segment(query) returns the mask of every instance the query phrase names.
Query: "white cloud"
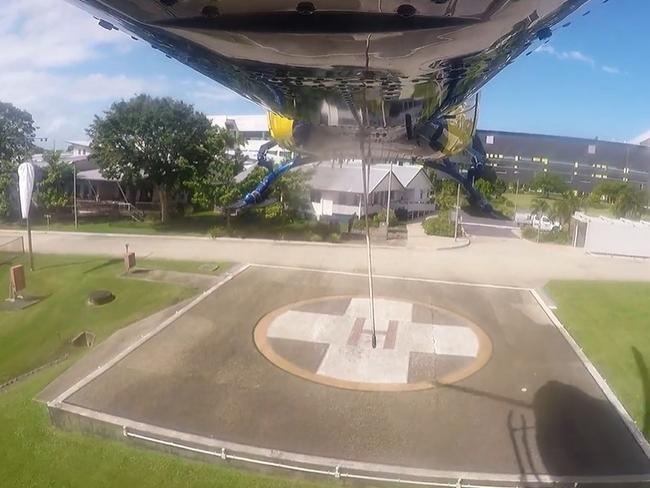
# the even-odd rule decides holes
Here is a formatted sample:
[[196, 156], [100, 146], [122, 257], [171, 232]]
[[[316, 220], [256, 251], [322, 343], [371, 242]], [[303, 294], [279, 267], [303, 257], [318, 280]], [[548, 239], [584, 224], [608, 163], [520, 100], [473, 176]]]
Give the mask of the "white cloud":
[[555, 49], [552, 45], [543, 45], [534, 50], [535, 52], [548, 54], [560, 60], [568, 60], [586, 64], [592, 67], [599, 66], [602, 71], [611, 74], [617, 75], [622, 73], [618, 67], [607, 65], [599, 65], [593, 57], [589, 56], [578, 50], [560, 51]]
[[108, 31], [97, 26], [97, 21], [88, 13], [63, 1], [47, 0], [5, 0], [0, 11], [0, 44], [2, 51], [0, 58], [0, 70], [45, 68], [70, 66], [75, 64], [104, 56], [114, 51], [123, 52], [128, 49], [132, 40], [122, 32]]
[[604, 65], [600, 68], [605, 72], [611, 74], [621, 74], [621, 72], [619, 68], [612, 66]]
[[595, 60], [581, 52], [576, 50], [564, 51], [559, 51], [555, 49], [552, 45], [542, 45], [535, 50], [535, 52], [545, 53], [553, 56], [561, 60], [569, 60], [576, 61], [588, 64], [594, 67], [595, 63]]
[[131, 77], [124, 75], [109, 76], [101, 73], [78, 75], [59, 74], [42, 70], [6, 71], [0, 78], [0, 100], [6, 100], [32, 113], [41, 135], [52, 137], [58, 134], [69, 134], [80, 135], [92, 120], [93, 116], [109, 106], [113, 101], [129, 97], [144, 92], [159, 96], [169, 91], [169, 81], [163, 77], [145, 78]]
[[[240, 100], [239, 96], [218, 84], [201, 79], [189, 79], [181, 82], [182, 88], [172, 80], [154, 73], [135, 76], [102, 72], [95, 60], [117, 59], [137, 45], [124, 33], [102, 29], [90, 14], [62, 0], [0, 0], [0, 74], [0, 100], [8, 102], [31, 112], [38, 127], [38, 136], [60, 139], [83, 136], [84, 131], [95, 115], [100, 114], [115, 100], [125, 99], [140, 93], [147, 93], [156, 96], [172, 95], [207, 108]], [[125, 63], [123, 71], [128, 73], [129, 65]]]
[[631, 140], [630, 142], [634, 144], [640, 144], [640, 143], [650, 139], [650, 129], [640, 134], [632, 139]]

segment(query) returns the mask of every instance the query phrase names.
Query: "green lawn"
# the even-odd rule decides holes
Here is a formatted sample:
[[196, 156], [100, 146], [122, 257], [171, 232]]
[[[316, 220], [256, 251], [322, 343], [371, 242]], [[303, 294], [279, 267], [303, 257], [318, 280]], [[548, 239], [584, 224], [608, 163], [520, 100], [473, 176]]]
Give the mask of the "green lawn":
[[[36, 219], [32, 226], [33, 230], [72, 231], [99, 233], [110, 233], [160, 235], [193, 235], [221, 237], [261, 238], [287, 240], [326, 241], [339, 242], [342, 238], [340, 225], [331, 226], [308, 219], [298, 219], [292, 222], [279, 218], [263, 218], [263, 209], [257, 209], [236, 217], [232, 217], [228, 226], [225, 216], [211, 212], [201, 212], [181, 217], [176, 217], [163, 224], [153, 218], [140, 222], [127, 218], [89, 217], [81, 218], [77, 230], [70, 219], [53, 222], [48, 227], [44, 221]], [[0, 223], [1, 228], [26, 230], [24, 222]]]
[[[91, 217], [80, 218], [77, 230], [74, 226], [74, 222], [69, 219], [53, 221], [48, 228], [45, 221], [36, 219], [33, 223], [33, 229], [38, 230], [67, 231], [73, 231], [101, 233], [148, 234], [146, 235], [166, 234], [207, 235], [210, 229], [220, 222], [220, 217], [211, 212], [203, 212], [184, 217], [175, 218], [164, 224], [155, 219], [149, 219], [139, 222], [129, 218]], [[4, 223], [3, 228], [24, 228], [24, 222], [17, 223]]]
[[[174, 285], [133, 280], [122, 277], [123, 265], [121, 260], [101, 257], [35, 255], [35, 272], [27, 271], [27, 289], [23, 294], [46, 297], [39, 303], [21, 311], [0, 311], [0, 383], [33, 369], [68, 352], [76, 353], [68, 341], [83, 329], [95, 333], [99, 342], [118, 328], [192, 295], [195, 291]], [[86, 301], [88, 292], [98, 289], [108, 289], [117, 297], [112, 303], [96, 308], [87, 305]], [[3, 282], [7, 281], [9, 264], [0, 265], [0, 276]], [[8, 288], [4, 285], [0, 290], [0, 301], [8, 297]], [[185, 263], [173, 263], [169, 265], [182, 269]]]
[[51, 426], [45, 405], [34, 402], [33, 397], [70, 364], [69, 360], [62, 364], [37, 374], [11, 387], [0, 396], [0, 486], [16, 488], [24, 487], [111, 488], [134, 487], [142, 488], [181, 487], [205, 488], [210, 487], [248, 488], [261, 487], [278, 488], [315, 487], [316, 485], [286, 479], [277, 474], [273, 477], [250, 474], [244, 471], [184, 459], [177, 456], [137, 447], [132, 443], [110, 440], [91, 435], [59, 430]]
[[[508, 192], [503, 194], [504, 197], [516, 204], [517, 212], [529, 212], [532, 206], [532, 201], [536, 198], [540, 198], [544, 199], [552, 206], [558, 197], [554, 195], [551, 195], [547, 198], [543, 198], [540, 194], [533, 192], [522, 192], [518, 194]], [[588, 215], [595, 216], [605, 216], [612, 217], [612, 212], [611, 205], [602, 204], [596, 207], [588, 207], [585, 211]]]
[[[81, 330], [90, 330], [96, 333], [99, 342], [117, 329], [166, 306], [192, 295], [195, 291], [174, 285], [148, 282], [123, 278], [121, 260], [97, 257], [35, 255], [36, 272], [28, 272], [28, 293], [48, 296], [43, 302], [22, 311], [0, 312], [0, 382], [32, 369], [67, 352], [72, 352], [67, 360], [24, 379], [0, 392], [0, 486], [15, 487], [152, 487], [265, 487], [316, 486], [282, 479], [253, 475], [242, 471], [186, 460], [179, 457], [137, 447], [132, 443], [115, 441], [89, 435], [56, 429], [50, 423], [46, 407], [32, 400], [43, 388], [81, 355], [83, 350], [73, 351], [67, 344], [68, 339]], [[88, 291], [97, 288], [109, 288], [117, 297], [115, 301], [99, 308], [88, 307], [85, 302]], [[166, 261], [143, 261], [149, 267], [195, 271], [199, 263]], [[0, 276], [6, 277], [9, 265], [1, 265]], [[0, 298], [7, 297], [4, 286]]]
[[558, 316], [615, 392], [646, 437], [650, 438], [650, 283], [596, 282], [572, 281], [552, 281], [546, 287], [558, 305]]

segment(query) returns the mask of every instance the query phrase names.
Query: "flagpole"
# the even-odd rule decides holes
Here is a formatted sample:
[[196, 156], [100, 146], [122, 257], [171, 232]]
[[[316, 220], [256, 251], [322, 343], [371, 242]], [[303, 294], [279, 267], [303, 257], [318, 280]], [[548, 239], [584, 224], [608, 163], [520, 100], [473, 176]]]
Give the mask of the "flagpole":
[[78, 230], [78, 221], [77, 198], [77, 190], [76, 167], [76, 162], [73, 162], [73, 198], [74, 220], [74, 226], [75, 230]]
[[32, 240], [31, 223], [30, 218], [28, 212], [26, 220], [28, 240], [28, 250], [29, 254], [30, 270], [34, 272], [34, 265], [32, 245]]

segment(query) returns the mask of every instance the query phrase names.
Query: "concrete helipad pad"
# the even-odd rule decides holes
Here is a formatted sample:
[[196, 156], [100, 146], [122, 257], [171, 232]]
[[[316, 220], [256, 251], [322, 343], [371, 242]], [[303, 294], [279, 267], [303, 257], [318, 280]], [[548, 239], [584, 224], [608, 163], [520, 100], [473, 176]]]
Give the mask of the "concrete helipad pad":
[[366, 297], [367, 277], [360, 275], [252, 266], [192, 304], [175, 319], [170, 320], [49, 404], [56, 424], [136, 439], [150, 445], [211, 458], [229, 458], [268, 462], [346, 476], [367, 475], [415, 480], [470, 479], [507, 483], [547, 481], [604, 480], [616, 483], [650, 478], [650, 462], [626, 424], [589, 371], [529, 290], [445, 283], [396, 278], [377, 278], [375, 307], [377, 347], [372, 349], [370, 307]]

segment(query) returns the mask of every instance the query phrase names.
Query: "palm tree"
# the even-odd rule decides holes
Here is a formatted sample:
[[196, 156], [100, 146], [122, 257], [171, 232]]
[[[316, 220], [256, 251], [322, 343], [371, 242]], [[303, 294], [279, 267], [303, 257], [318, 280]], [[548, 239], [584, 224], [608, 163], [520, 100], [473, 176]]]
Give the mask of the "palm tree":
[[547, 200], [542, 198], [534, 198], [531, 203], [531, 214], [538, 216], [538, 229], [537, 242], [539, 242], [541, 233], [541, 220], [542, 216], [548, 213], [550, 209], [550, 206]]
[[581, 208], [581, 201], [576, 195], [571, 192], [564, 193], [561, 198], [555, 202], [553, 209], [553, 213], [558, 219], [563, 226], [570, 221], [573, 214]]
[[618, 217], [624, 217], [639, 218], [643, 213], [648, 202], [648, 195], [642, 190], [628, 186], [627, 186], [619, 192], [614, 203], [614, 214]]

